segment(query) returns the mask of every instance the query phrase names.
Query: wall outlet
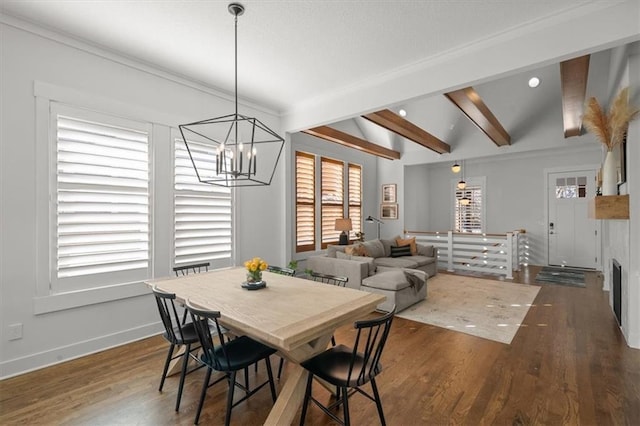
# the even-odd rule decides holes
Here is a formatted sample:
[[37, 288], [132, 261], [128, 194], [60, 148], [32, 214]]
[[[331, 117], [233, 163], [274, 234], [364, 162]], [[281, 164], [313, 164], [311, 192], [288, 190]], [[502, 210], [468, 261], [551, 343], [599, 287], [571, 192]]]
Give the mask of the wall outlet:
[[8, 326], [8, 341], [21, 339], [23, 336], [23, 324], [21, 323], [16, 323], [18, 324], [13, 324]]

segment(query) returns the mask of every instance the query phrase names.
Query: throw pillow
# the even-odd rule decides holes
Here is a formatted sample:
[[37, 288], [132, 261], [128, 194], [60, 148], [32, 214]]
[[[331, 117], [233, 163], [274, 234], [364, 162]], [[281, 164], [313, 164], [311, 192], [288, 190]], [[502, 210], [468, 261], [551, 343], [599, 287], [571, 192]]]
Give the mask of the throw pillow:
[[352, 256], [349, 254], [344, 253], [340, 251], [338, 251], [334, 254], [336, 254], [336, 258], [340, 259], [351, 260]]
[[362, 244], [366, 251], [366, 256], [376, 258], [384, 257], [385, 252], [384, 247], [382, 243], [379, 239], [367, 241]]
[[400, 257], [405, 256], [411, 256], [411, 249], [410, 245], [407, 245], [403, 246], [391, 246], [391, 252], [390, 254], [392, 258]]
[[417, 248], [416, 244], [415, 237], [412, 237], [407, 239], [397, 238], [396, 241], [397, 246], [402, 246], [409, 245], [411, 249], [411, 255], [416, 255], [417, 253]]
[[347, 246], [344, 253], [356, 256], [366, 256], [366, 250], [362, 244], [358, 243], [357, 243], [350, 246]]
[[395, 240], [401, 236], [398, 236], [400, 235], [396, 236], [391, 239], [383, 239], [379, 240], [382, 242], [384, 249], [384, 253], [385, 251], [384, 257], [390, 257], [390, 247], [396, 245], [396, 241]]
[[327, 257], [336, 258], [336, 252], [339, 251], [344, 252], [346, 246], [330, 245], [328, 246], [327, 247]]

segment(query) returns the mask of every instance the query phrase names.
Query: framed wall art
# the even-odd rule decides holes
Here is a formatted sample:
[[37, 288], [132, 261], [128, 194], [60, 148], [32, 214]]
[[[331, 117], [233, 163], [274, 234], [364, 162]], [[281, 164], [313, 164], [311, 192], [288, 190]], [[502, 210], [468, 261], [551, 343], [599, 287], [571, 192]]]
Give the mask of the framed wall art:
[[383, 184], [382, 187], [382, 203], [395, 203], [397, 202], [396, 191], [396, 184]]
[[381, 206], [381, 210], [380, 215], [381, 219], [398, 219], [398, 204], [382, 204]]

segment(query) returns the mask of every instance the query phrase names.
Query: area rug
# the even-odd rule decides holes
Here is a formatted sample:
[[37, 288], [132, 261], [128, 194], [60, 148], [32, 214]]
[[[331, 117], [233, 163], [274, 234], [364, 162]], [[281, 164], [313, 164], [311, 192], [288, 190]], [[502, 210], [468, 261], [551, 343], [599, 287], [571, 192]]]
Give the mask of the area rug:
[[555, 267], [550, 267], [544, 266], [534, 279], [537, 281], [571, 286], [584, 287], [586, 286], [585, 281], [584, 271], [569, 268]]
[[427, 299], [412, 306], [397, 314], [398, 317], [433, 325], [503, 343], [510, 344], [541, 287], [522, 284], [513, 284], [508, 282], [441, 273], [432, 278], [428, 278]]

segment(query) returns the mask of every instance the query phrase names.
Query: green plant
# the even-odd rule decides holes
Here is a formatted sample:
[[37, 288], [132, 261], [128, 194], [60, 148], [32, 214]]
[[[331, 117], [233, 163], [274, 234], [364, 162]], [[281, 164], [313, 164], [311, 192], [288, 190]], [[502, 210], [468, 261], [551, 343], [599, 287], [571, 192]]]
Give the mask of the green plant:
[[291, 260], [288, 264], [288, 268], [295, 270], [297, 270], [298, 265], [298, 261], [296, 260]]

